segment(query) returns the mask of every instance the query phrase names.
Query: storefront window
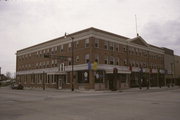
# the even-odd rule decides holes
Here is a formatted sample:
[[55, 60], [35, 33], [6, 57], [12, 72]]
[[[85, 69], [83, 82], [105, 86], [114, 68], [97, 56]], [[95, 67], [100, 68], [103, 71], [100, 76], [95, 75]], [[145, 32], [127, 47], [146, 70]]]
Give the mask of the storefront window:
[[100, 70], [102, 71], [96, 71], [95, 76], [95, 83], [103, 83], [104, 82], [103, 77], [104, 79], [104, 71]]
[[79, 71], [78, 74], [78, 83], [89, 83], [89, 71]]

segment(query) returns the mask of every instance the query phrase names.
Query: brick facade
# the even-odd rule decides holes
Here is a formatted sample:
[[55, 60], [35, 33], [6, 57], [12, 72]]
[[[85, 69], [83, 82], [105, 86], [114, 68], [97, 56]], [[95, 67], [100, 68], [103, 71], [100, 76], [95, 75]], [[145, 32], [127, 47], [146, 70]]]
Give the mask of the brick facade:
[[[137, 86], [139, 85], [139, 81], [141, 78], [144, 85], [149, 81], [152, 86], [156, 86], [160, 84], [164, 85], [164, 49], [146, 43], [142, 37], [138, 36], [132, 39], [111, 33], [94, 28], [90, 28], [85, 30], [71, 34], [66, 38], [62, 37], [49, 41], [27, 48], [17, 51], [17, 82], [22, 84], [27, 87], [44, 87], [61, 88], [63, 89], [67, 88], [71, 88], [72, 84], [72, 75], [71, 71], [72, 63], [71, 57], [72, 53], [72, 40], [69, 38], [74, 37], [74, 51], [73, 49], [74, 57], [74, 80], [73, 84], [76, 89], [94, 89], [98, 90], [105, 89], [118, 89], [130, 87]], [[52, 56], [67, 56], [67, 59], [58, 59]], [[60, 66], [63, 62], [65, 66], [65, 71], [60, 71]], [[93, 69], [94, 61], [97, 61], [97, 69]], [[53, 57], [49, 58], [44, 58], [44, 54], [48, 54]], [[113, 73], [114, 67], [118, 70], [117, 74]], [[88, 63], [89, 61], [92, 69], [88, 69]]]

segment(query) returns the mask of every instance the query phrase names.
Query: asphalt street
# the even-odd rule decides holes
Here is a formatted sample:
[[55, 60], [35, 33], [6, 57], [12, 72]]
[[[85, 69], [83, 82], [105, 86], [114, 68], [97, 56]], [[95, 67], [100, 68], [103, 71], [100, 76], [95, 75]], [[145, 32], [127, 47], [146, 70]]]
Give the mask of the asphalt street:
[[47, 91], [39, 90], [12, 90], [8, 88], [0, 88], [0, 120], [180, 120], [180, 87], [175, 87], [173, 88], [159, 88], [147, 90], [130, 89], [126, 90], [113, 92], [109, 91], [77, 91], [73, 92], [69, 91], [53, 90], [45, 90]]

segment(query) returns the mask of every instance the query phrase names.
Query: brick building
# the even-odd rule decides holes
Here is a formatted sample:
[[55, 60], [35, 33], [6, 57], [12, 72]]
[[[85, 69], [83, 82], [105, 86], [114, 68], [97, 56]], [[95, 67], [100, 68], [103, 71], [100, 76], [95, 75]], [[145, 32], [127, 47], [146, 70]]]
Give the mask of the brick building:
[[180, 85], [180, 71], [179, 73], [180, 69], [180, 56], [175, 55], [175, 64], [174, 68], [175, 66], [174, 70], [175, 74], [174, 72], [175, 81], [175, 84]]
[[[64, 89], [69, 88], [73, 85], [75, 89], [93, 89], [97, 90], [112, 89], [118, 89], [138, 86], [139, 84], [146, 85], [147, 83], [151, 86], [165, 85], [164, 73], [165, 75], [164, 64], [164, 49], [148, 44], [140, 35], [132, 39], [108, 32], [94, 28], [89, 28], [84, 30], [69, 35], [65, 38], [64, 36], [33, 46], [17, 51], [17, 57], [16, 76], [17, 82], [22, 84], [26, 87], [46, 87]], [[73, 65], [74, 73], [74, 79], [72, 79], [72, 63], [74, 63]], [[46, 58], [45, 59], [44, 55], [48, 55], [52, 57]], [[73, 62], [72, 62], [72, 52], [74, 57]], [[71, 43], [73, 38], [73, 44]]]

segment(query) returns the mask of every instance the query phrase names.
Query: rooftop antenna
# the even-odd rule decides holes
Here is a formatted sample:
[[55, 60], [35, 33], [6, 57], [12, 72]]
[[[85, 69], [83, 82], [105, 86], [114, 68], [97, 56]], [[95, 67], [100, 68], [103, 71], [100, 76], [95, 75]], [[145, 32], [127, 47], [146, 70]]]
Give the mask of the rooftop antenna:
[[137, 31], [137, 18], [135, 13], [135, 20], [136, 30], [137, 38], [139, 35]]

